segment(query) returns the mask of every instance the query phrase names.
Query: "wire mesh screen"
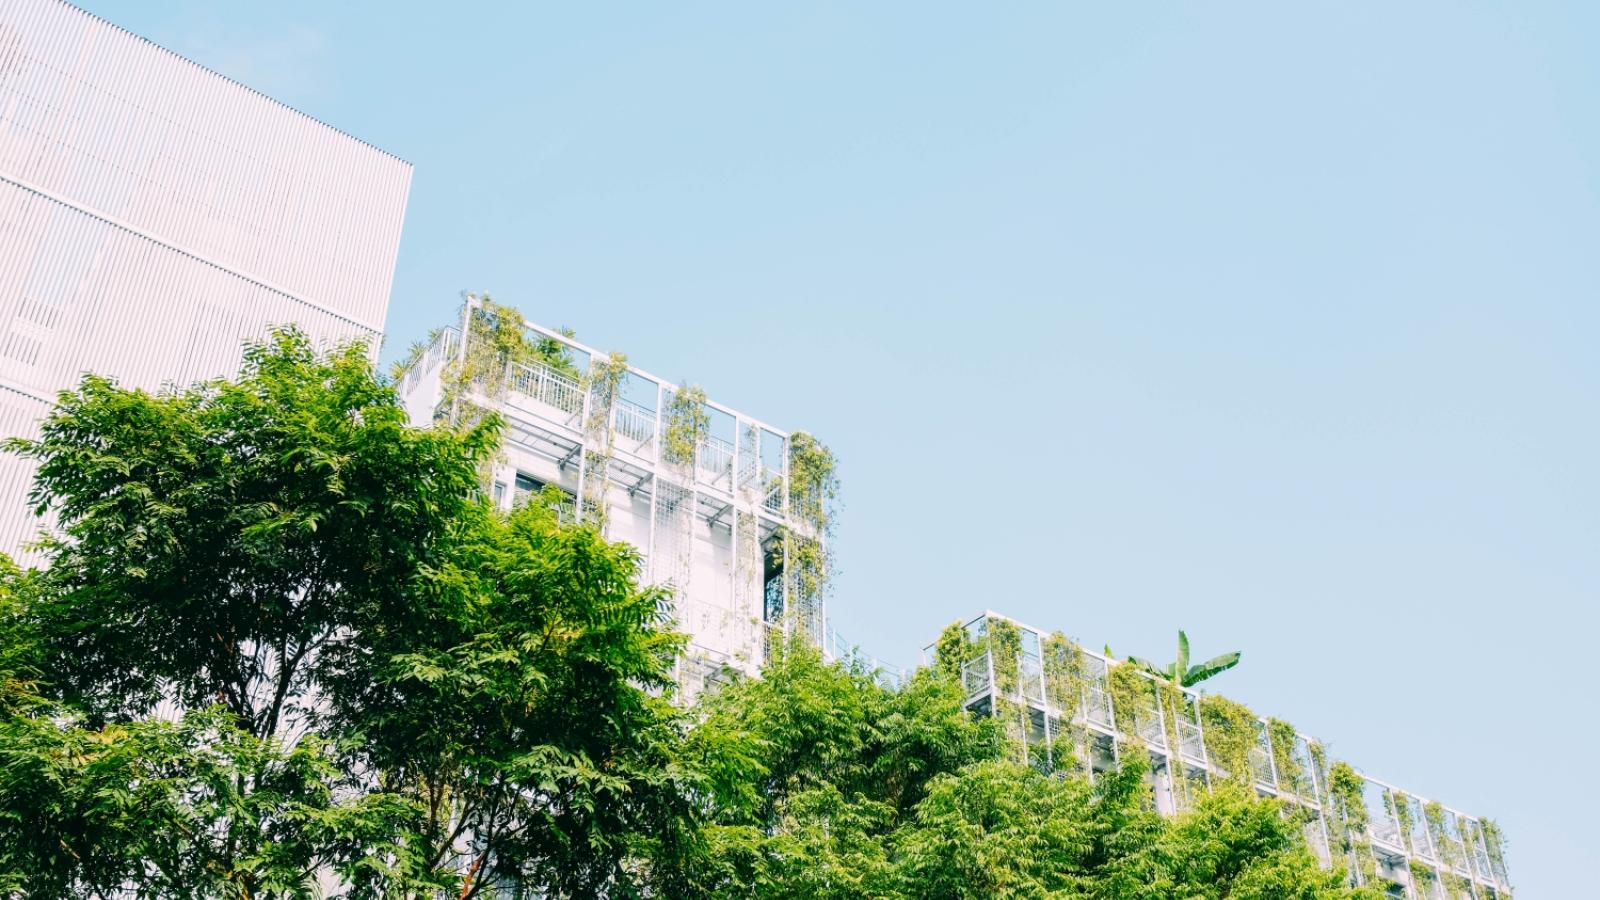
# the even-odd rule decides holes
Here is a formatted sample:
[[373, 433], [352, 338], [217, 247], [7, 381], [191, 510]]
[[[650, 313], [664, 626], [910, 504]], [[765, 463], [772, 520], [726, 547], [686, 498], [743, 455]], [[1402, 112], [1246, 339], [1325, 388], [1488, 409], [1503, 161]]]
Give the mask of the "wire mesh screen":
[[655, 540], [651, 556], [652, 580], [658, 583], [669, 583], [680, 593], [686, 591], [689, 585], [693, 540], [692, 529], [695, 499], [693, 490], [662, 479], [656, 481], [656, 500], [654, 516]]

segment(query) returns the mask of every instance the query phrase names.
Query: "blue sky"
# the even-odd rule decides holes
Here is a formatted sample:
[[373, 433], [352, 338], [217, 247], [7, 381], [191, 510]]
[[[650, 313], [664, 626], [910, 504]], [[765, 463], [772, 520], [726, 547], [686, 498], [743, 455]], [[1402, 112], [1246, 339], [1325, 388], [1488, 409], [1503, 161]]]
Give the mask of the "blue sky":
[[1241, 648], [1245, 659], [1217, 688], [1330, 741], [1336, 753], [1377, 776], [1503, 822], [1522, 897], [1588, 895], [1597, 829], [1590, 754], [1600, 736], [1591, 688], [1600, 576], [1600, 433], [1594, 409], [1600, 382], [1600, 5], [1576, 3], [790, 4], [219, 3], [83, 0], [94, 11], [413, 162], [417, 168], [389, 320], [390, 355], [450, 315], [461, 289], [482, 290], [666, 377], [700, 382], [714, 398], [784, 427], [812, 429], [838, 451], [845, 487], [833, 621], [872, 654], [908, 664], [945, 623], [989, 607], [1124, 652], [1167, 659], [1176, 628], [1187, 628], [1201, 656]]

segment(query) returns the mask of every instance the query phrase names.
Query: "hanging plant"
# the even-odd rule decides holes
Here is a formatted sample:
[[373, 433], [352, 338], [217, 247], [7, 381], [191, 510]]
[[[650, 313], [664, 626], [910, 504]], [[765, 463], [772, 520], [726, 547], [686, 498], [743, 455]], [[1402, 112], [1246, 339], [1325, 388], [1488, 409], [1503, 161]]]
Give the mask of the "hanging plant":
[[832, 506], [837, 499], [839, 482], [836, 472], [836, 460], [831, 450], [809, 433], [798, 430], [789, 436], [789, 493], [791, 514], [808, 523], [820, 534], [826, 534], [830, 530], [832, 522]]
[[1288, 790], [1299, 796], [1307, 796], [1309, 792], [1302, 765], [1293, 752], [1298, 739], [1297, 732], [1293, 725], [1281, 719], [1269, 718], [1266, 723], [1272, 751], [1272, 757], [1280, 788]]
[[687, 385], [676, 390], [666, 404], [662, 452], [664, 459], [671, 464], [682, 466], [693, 466], [697, 450], [709, 435], [710, 427], [710, 415], [706, 408], [706, 396], [702, 388], [692, 385]]
[[1019, 662], [1021, 650], [1021, 634], [1017, 626], [1007, 620], [990, 617], [986, 620], [988, 648], [990, 652], [998, 692], [1008, 696], [1019, 694]]
[[1148, 678], [1141, 674], [1139, 668], [1129, 663], [1118, 663], [1110, 668], [1108, 675], [1108, 688], [1112, 698], [1114, 718], [1119, 731], [1131, 737], [1138, 736], [1140, 726], [1157, 719], [1155, 684]]
[[[459, 408], [468, 393], [475, 392], [492, 400], [502, 397], [507, 389], [507, 377], [513, 364], [542, 364], [575, 382], [581, 383], [582, 379], [565, 344], [542, 334], [530, 337], [525, 318], [517, 308], [497, 303], [487, 296], [481, 298], [469, 296], [466, 330], [460, 357], [451, 363], [441, 378], [443, 398]], [[572, 336], [571, 330], [563, 330], [563, 335]], [[457, 409], [458, 419], [466, 411]]]
[[1249, 784], [1252, 779], [1249, 755], [1250, 749], [1258, 743], [1258, 720], [1253, 712], [1241, 703], [1217, 695], [1202, 695], [1199, 700], [1199, 708], [1207, 754], [1213, 764], [1225, 770], [1228, 779], [1241, 784]]
[[957, 621], [947, 626], [940, 634], [935, 644], [934, 654], [934, 662], [937, 672], [946, 677], [960, 681], [964, 665], [971, 657], [974, 646], [963, 623]]

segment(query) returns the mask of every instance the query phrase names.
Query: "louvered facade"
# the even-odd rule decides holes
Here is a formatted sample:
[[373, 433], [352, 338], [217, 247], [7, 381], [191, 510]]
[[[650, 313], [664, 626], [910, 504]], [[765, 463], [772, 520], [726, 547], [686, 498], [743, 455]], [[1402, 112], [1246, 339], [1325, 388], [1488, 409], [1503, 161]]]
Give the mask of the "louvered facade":
[[[0, 436], [31, 434], [57, 392], [75, 385], [86, 371], [113, 376], [125, 385], [152, 388], [234, 373], [240, 364], [242, 342], [277, 324], [296, 323], [317, 341], [378, 340], [386, 312], [411, 174], [411, 165], [58, 0], [0, 0]], [[0, 550], [16, 555], [42, 524], [25, 511], [32, 467], [9, 457], [0, 460]]]

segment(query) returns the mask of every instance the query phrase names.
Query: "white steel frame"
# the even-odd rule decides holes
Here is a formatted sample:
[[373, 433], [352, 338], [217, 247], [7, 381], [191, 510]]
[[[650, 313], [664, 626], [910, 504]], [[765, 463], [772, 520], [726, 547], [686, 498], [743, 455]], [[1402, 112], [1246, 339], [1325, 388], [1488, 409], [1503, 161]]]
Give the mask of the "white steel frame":
[[[1430, 897], [1412, 877], [1410, 863], [1414, 860], [1434, 870], [1433, 889], [1438, 891], [1447, 872], [1468, 880], [1474, 898], [1509, 898], [1511, 889], [1502, 846], [1490, 850], [1481, 819], [1442, 804], [1449, 834], [1437, 835], [1423, 817], [1423, 808], [1430, 800], [1360, 772], [1363, 782], [1369, 822], [1364, 839], [1370, 843], [1376, 862], [1385, 877], [1404, 886], [1407, 897]], [[1130, 737], [1117, 729], [1115, 703], [1106, 681], [1108, 670], [1118, 661], [1073, 643], [1089, 663], [1085, 693], [1069, 712], [1048, 695], [1048, 685], [1042, 665], [1036, 673], [1029, 670], [1025, 653], [1018, 654], [1018, 689], [1014, 695], [1000, 694], [991, 649], [963, 665], [962, 678], [967, 690], [966, 707], [993, 715], [1002, 698], [1032, 713], [1043, 714], [1047, 761], [1060, 728], [1050, 723], [1065, 721], [1084, 729], [1092, 741], [1111, 748], [1110, 764], [1114, 764], [1118, 746]], [[1252, 749], [1253, 785], [1259, 794], [1283, 799], [1315, 814], [1317, 827], [1306, 834], [1314, 852], [1326, 865], [1332, 861], [1327, 819], [1322, 810], [1328, 796], [1323, 773], [1314, 765], [1305, 765], [1315, 796], [1308, 797], [1280, 789], [1267, 721], [1261, 717], [1261, 746]], [[1206, 783], [1222, 773], [1206, 753], [1203, 721], [1194, 716], [1194, 746], [1182, 731], [1176, 761], [1167, 745], [1164, 704], [1158, 704], [1159, 725], [1137, 735], [1151, 754], [1165, 764], [1152, 787], [1180, 803], [1181, 791], [1170, 775], [1174, 764], [1202, 773]], [[1023, 634], [1042, 644], [1048, 633], [993, 611], [987, 611], [963, 624], [969, 635], [985, 636], [989, 619], [1008, 621]], [[1398, 817], [1385, 810], [1383, 797], [1412, 805], [1411, 833], [1402, 835]], [[1447, 865], [1435, 847], [1443, 839], [1455, 844], [1457, 865]], [[1308, 746], [1322, 742], [1297, 732], [1297, 746], [1289, 751], [1300, 759]], [[1474, 853], [1467, 853], [1459, 833], [1463, 827], [1475, 832]], [[1194, 710], [1202, 693], [1183, 688], [1188, 707]], [[936, 645], [928, 645], [923, 652], [925, 664], [933, 661]], [[1091, 752], [1084, 766], [1091, 778], [1097, 769]], [[1359, 878], [1360, 866], [1348, 866]]]
[[[610, 410], [612, 444], [607, 464], [608, 501], [625, 502], [641, 497], [649, 499], [648, 532], [638, 547], [652, 582], [674, 582], [675, 569], [660, 546], [662, 495], [669, 491], [686, 490], [693, 527], [728, 530], [736, 543], [742, 522], [753, 522], [760, 546], [765, 546], [781, 528], [824, 539], [788, 508], [788, 432], [708, 398], [704, 406], [733, 420], [734, 441], [710, 437], [700, 442], [687, 479], [661, 456], [666, 404], [681, 386], [629, 364], [627, 374], [654, 388], [654, 411], [619, 397]], [[449, 363], [464, 361], [467, 349], [461, 335], [470, 333], [469, 318], [482, 302], [467, 294], [456, 323], [439, 331], [427, 349], [398, 379], [396, 387], [416, 424], [454, 420], [453, 403], [463, 401], [498, 411], [507, 420], [506, 441], [513, 448], [553, 462], [562, 474], [571, 473], [570, 490], [583, 516], [591, 472], [588, 461], [594, 437], [586, 427], [596, 398], [583, 385], [542, 363], [520, 364], [507, 374], [504, 396], [491, 397], [471, 388], [460, 398], [447, 397], [440, 381]], [[789, 639], [798, 628], [809, 642], [826, 648], [826, 600], [819, 597], [806, 622], [797, 622], [794, 615], [769, 616], [766, 606], [767, 583], [762, 579], [753, 602], [760, 605], [741, 654], [730, 655], [702, 645], [690, 623], [680, 623], [691, 636], [691, 651], [683, 662], [684, 694], [695, 693], [695, 682], [715, 681], [723, 666], [755, 674], [764, 660], [769, 639]], [[523, 320], [528, 336], [557, 342], [578, 359], [580, 369], [609, 355], [550, 328]], [[773, 579], [783, 611], [793, 609], [791, 578]], [[779, 441], [778, 468], [767, 468], [762, 461], [765, 441]], [[692, 578], [685, 592], [691, 601], [697, 588]], [[757, 444], [748, 447], [745, 436], [754, 434]], [[736, 582], [741, 573], [731, 570], [728, 576]]]

